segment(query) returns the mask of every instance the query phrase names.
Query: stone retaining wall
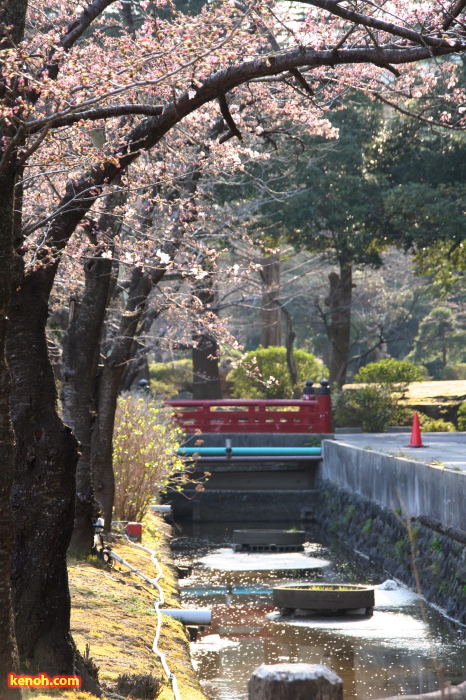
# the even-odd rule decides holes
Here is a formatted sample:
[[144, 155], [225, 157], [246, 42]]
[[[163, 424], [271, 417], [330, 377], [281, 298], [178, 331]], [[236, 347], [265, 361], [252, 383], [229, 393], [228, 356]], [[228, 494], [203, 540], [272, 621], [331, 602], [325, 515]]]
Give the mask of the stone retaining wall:
[[322, 479], [315, 516], [317, 524], [328, 543], [338, 543], [344, 553], [357, 551], [370, 559], [371, 565], [389, 578], [394, 576], [416, 590], [416, 584], [413, 572], [412, 540], [416, 565], [420, 578], [422, 594], [426, 599], [440, 606], [449, 615], [466, 625], [466, 545], [423, 525], [415, 518], [411, 519], [412, 538], [410, 539], [406, 524], [399, 509], [394, 511], [362, 495], [350, 491], [331, 481]]

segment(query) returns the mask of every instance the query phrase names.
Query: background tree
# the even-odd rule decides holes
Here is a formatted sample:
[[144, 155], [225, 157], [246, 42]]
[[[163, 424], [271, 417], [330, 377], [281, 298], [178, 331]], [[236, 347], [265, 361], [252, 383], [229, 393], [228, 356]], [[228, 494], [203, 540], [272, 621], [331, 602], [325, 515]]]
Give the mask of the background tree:
[[464, 347], [466, 339], [466, 331], [458, 329], [452, 309], [445, 307], [436, 307], [422, 321], [419, 326], [419, 331], [414, 342], [414, 350], [409, 354], [407, 359], [425, 365], [428, 371], [436, 378], [443, 378], [442, 375], [448, 363], [455, 359], [460, 359], [464, 354]]

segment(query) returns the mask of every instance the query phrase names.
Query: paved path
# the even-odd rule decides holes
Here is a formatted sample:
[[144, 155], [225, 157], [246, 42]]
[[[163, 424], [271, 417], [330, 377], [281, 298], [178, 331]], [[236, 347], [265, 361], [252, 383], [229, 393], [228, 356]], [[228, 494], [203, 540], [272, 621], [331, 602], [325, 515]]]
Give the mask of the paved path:
[[455, 433], [422, 433], [423, 448], [409, 448], [410, 433], [374, 433], [352, 434], [336, 434], [335, 439], [339, 442], [344, 443], [362, 448], [371, 449], [387, 454], [392, 454], [396, 456], [464, 471], [466, 471], [466, 432], [459, 432]]

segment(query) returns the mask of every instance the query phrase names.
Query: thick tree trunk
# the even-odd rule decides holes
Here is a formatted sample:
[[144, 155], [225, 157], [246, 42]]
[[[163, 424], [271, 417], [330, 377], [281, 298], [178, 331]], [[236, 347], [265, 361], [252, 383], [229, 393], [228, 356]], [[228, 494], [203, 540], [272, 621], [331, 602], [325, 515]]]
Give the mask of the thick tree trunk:
[[261, 345], [265, 348], [272, 346], [281, 346], [281, 313], [279, 297], [280, 295], [280, 256], [278, 252], [274, 254], [264, 257], [262, 261], [261, 276], [263, 284], [261, 315], [262, 322], [261, 329]]
[[350, 348], [352, 292], [354, 286], [352, 280], [352, 265], [340, 265], [340, 275], [334, 272], [329, 275], [330, 290], [325, 302], [330, 309], [331, 323], [326, 327], [332, 349], [329, 381], [340, 389], [346, 381], [348, 361]]
[[106, 359], [99, 383], [97, 416], [93, 430], [91, 448], [92, 469], [94, 484], [95, 494], [103, 510], [106, 530], [110, 530], [112, 517], [114, 494], [114, 477], [112, 465], [113, 445], [112, 441], [116, 407], [120, 384], [126, 364], [131, 352], [131, 348], [136, 330], [154, 281], [149, 274], [143, 273], [140, 268], [136, 268], [133, 272], [128, 299], [124, 313], [122, 314], [119, 332], [110, 354]]
[[198, 344], [192, 349], [193, 371], [193, 399], [198, 400], [217, 400], [222, 398], [220, 382], [218, 357], [219, 355], [219, 347], [215, 339], [206, 335], [196, 335], [193, 340]]
[[7, 673], [18, 672], [18, 656], [15, 636], [10, 577], [14, 530], [14, 523], [10, 500], [14, 477], [15, 455], [15, 441], [10, 410], [10, 377], [7, 365], [5, 352], [9, 305], [16, 274], [13, 240], [14, 183], [15, 179], [14, 172], [7, 172], [0, 180], [1, 199], [0, 204], [0, 463], [1, 467], [0, 478], [0, 626], [1, 633], [0, 650], [0, 698], [7, 700], [16, 700], [21, 697], [20, 689], [7, 688]]
[[133, 341], [130, 353], [130, 360], [127, 364], [121, 382], [120, 391], [129, 391], [132, 387], [137, 385], [137, 382], [143, 379], [150, 383], [150, 376], [148, 360], [148, 352], [146, 338], [150, 331], [152, 324], [158, 316], [160, 312], [159, 310], [153, 310], [147, 313], [139, 327], [136, 335]]
[[298, 399], [302, 397], [302, 387], [298, 385], [299, 378], [293, 351], [293, 346], [296, 335], [293, 328], [291, 314], [283, 305], [282, 310], [285, 316], [286, 324], [286, 338], [285, 342], [286, 352], [286, 360], [293, 392], [293, 398]]
[[85, 290], [81, 302], [75, 305], [63, 343], [62, 400], [64, 420], [72, 429], [80, 445], [80, 454], [76, 474], [76, 507], [73, 533], [70, 545], [70, 551], [83, 554], [89, 553], [93, 546], [94, 535], [93, 524], [98, 513], [98, 507], [94, 495], [91, 465], [91, 442], [92, 426], [95, 415], [92, 405], [95, 393], [95, 382], [100, 342], [106, 311], [112, 272], [112, 261], [104, 258], [94, 258], [85, 263]]
[[[94, 543], [94, 523], [100, 509], [94, 493], [92, 469], [91, 448], [92, 431], [96, 415], [96, 377], [100, 354], [100, 347], [106, 312], [115, 284], [117, 275], [112, 260], [101, 256], [102, 248], [96, 244], [95, 255], [84, 264], [85, 286], [83, 298], [70, 309], [69, 324], [63, 343], [62, 402], [64, 420], [72, 429], [80, 444], [80, 455], [76, 472], [76, 498], [74, 527], [70, 547], [71, 552], [85, 554], [90, 552]], [[126, 195], [118, 178], [117, 189], [107, 198], [105, 211], [98, 219], [97, 230], [105, 232], [107, 240], [113, 240], [121, 228], [121, 214], [118, 210], [126, 202]], [[95, 236], [92, 230], [91, 239]]]
[[[222, 398], [219, 371], [219, 346], [215, 339], [206, 333], [193, 334], [192, 360], [193, 364], [193, 400], [217, 400]], [[213, 279], [210, 275], [205, 277], [201, 285], [194, 290], [194, 294], [201, 303], [206, 313], [213, 313], [209, 310], [213, 307], [215, 300], [215, 293], [213, 287]]]
[[[8, 328], [9, 309], [12, 293], [20, 278], [21, 267], [19, 258], [14, 253], [14, 240], [17, 226], [21, 224], [21, 203], [22, 187], [15, 193], [16, 169], [14, 152], [0, 178], [0, 467], [0, 636], [0, 697], [5, 700], [17, 700], [22, 697], [20, 689], [7, 687], [7, 674], [20, 670], [14, 624], [14, 617], [10, 574], [14, 539], [14, 518], [10, 500], [14, 481], [15, 461], [15, 439], [10, 406], [11, 394], [10, 376], [6, 356], [6, 343]], [[28, 0], [5, 0], [0, 5], [0, 50], [8, 50], [23, 40]], [[0, 159], [4, 154], [5, 143], [14, 136], [11, 126], [1, 120], [0, 125]], [[14, 97], [9, 90], [7, 99], [13, 101]], [[5, 83], [2, 77], [2, 94], [5, 94]]]
[[48, 357], [45, 329], [52, 276], [47, 268], [40, 268], [23, 280], [10, 305], [10, 324], [7, 346], [8, 359], [12, 380], [12, 412], [17, 444], [15, 483], [13, 489], [12, 502], [16, 520], [16, 536], [12, 567], [17, 642], [21, 661], [27, 662], [30, 670], [39, 670], [52, 674], [71, 674], [74, 667], [74, 646], [70, 633], [70, 601], [68, 587], [66, 556], [73, 525], [75, 490], [75, 471], [78, 455], [76, 441], [69, 427], [65, 426], [57, 414], [57, 397], [53, 371]]

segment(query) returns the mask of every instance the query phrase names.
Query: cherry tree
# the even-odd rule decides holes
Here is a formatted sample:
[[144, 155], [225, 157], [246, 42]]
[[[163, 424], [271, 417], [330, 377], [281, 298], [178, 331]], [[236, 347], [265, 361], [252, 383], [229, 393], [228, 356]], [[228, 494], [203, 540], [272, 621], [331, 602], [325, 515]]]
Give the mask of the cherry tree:
[[[77, 441], [57, 415], [54, 377], [47, 354], [46, 324], [48, 305], [59, 261], [92, 208], [112, 191], [112, 184], [146, 153], [168, 138], [177, 125], [187, 124], [194, 137], [214, 111], [223, 118], [224, 132], [211, 146], [216, 155], [228, 139], [246, 139], [249, 128], [259, 135], [273, 120], [297, 119], [315, 133], [330, 130], [323, 110], [341, 90], [357, 85], [394, 101], [445, 83], [445, 108], [439, 119], [460, 128], [465, 124], [458, 63], [441, 58], [461, 54], [466, 47], [461, 17], [464, 2], [415, 2], [345, 3], [334, 0], [307, 0], [308, 12], [285, 15], [282, 6], [267, 2], [219, 2], [206, 5], [197, 17], [186, 16], [167, 4], [162, 17], [160, 3], [134, 2], [135, 16], [130, 18], [127, 3], [118, 28], [108, 13], [119, 7], [117, 0], [95, 0], [84, 8], [72, 0], [31, 3], [26, 0], [4, 0], [0, 7], [1, 93], [0, 216], [0, 384], [3, 481], [0, 493], [3, 536], [0, 563], [0, 617], [4, 632], [0, 653], [1, 696], [18, 697], [17, 691], [4, 688], [6, 672], [16, 669], [15, 637], [20, 656], [32, 666], [52, 673], [70, 673], [77, 667], [92, 688], [71, 638], [65, 556], [73, 525]], [[16, 525], [16, 543], [11, 566], [17, 629], [13, 630], [8, 580], [12, 533], [9, 491], [13, 480], [12, 501]], [[5, 364], [5, 347], [11, 376], [11, 392]], [[14, 446], [9, 405], [17, 439]]]

